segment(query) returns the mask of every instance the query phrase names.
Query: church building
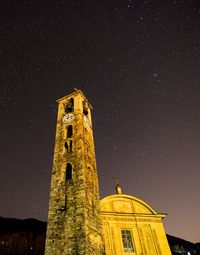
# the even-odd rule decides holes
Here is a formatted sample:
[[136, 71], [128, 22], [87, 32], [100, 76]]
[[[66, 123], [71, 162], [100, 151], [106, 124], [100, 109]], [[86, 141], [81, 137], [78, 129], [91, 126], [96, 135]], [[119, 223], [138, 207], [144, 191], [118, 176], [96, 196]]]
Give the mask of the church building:
[[162, 221], [166, 215], [161, 213], [157, 213], [152, 207], [142, 200], [131, 195], [123, 194], [119, 183], [116, 187], [116, 194], [104, 198], [100, 201], [94, 143], [91, 113], [92, 107], [84, 95], [80, 90], [75, 90], [73, 93], [58, 100], [58, 111], [54, 154], [49, 205], [48, 219], [45, 251], [45, 255], [171, 255]]

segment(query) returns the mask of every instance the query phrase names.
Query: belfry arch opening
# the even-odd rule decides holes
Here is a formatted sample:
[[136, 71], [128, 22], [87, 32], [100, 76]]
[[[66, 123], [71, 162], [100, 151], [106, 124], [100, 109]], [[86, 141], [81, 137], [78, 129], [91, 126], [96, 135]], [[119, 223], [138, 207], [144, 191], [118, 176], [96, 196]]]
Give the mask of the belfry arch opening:
[[84, 115], [86, 115], [87, 117], [88, 113], [88, 106], [84, 100], [83, 102], [83, 111]]
[[68, 113], [75, 111], [74, 110], [74, 99], [72, 98], [70, 98], [65, 107], [65, 112]]

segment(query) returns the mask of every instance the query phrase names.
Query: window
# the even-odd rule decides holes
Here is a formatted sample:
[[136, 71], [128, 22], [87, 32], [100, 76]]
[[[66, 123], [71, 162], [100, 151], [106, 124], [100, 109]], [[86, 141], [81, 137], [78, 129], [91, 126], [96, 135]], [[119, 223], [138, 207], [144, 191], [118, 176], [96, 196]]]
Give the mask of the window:
[[130, 230], [121, 230], [122, 241], [123, 243], [124, 252], [128, 252], [131, 253], [129, 252], [134, 252], [133, 245], [132, 241], [131, 232]]
[[68, 144], [69, 143], [65, 142], [65, 147], [68, 153]]
[[71, 180], [72, 178], [72, 165], [69, 163], [67, 163], [66, 174], [66, 180]]
[[87, 102], [83, 102], [83, 111], [84, 115], [88, 115], [88, 107], [86, 103]]
[[71, 138], [73, 134], [73, 129], [72, 125], [69, 125], [67, 128], [67, 138]]
[[65, 111], [66, 113], [73, 112], [74, 108], [74, 100], [72, 97], [67, 103], [65, 107]]
[[67, 153], [72, 153], [72, 140], [65, 142], [64, 145], [66, 149]]
[[70, 140], [69, 152], [72, 152], [72, 140]]

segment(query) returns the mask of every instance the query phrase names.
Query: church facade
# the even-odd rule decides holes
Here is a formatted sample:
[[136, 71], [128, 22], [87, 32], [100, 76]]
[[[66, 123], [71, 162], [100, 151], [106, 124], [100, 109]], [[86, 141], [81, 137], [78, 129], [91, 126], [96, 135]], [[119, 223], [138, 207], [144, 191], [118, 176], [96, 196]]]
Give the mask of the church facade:
[[171, 254], [163, 226], [162, 219], [166, 216], [156, 212], [153, 208], [143, 201], [130, 195], [122, 194], [120, 185], [116, 186], [117, 194], [106, 197], [100, 201], [93, 134], [91, 113], [92, 107], [84, 95], [80, 90], [76, 90], [71, 94], [58, 100], [58, 111], [54, 154], [49, 205], [47, 231], [45, 249], [45, 255], [121, 255], [125, 254], [150, 255], [169, 255]]
[[162, 220], [165, 216], [165, 214], [160, 214], [155, 211], [152, 207], [142, 200], [132, 196], [118, 193], [118, 194], [108, 196], [101, 200], [101, 216], [103, 225], [105, 245], [105, 251], [106, 255], [124, 254], [151, 255], [170, 255], [171, 253], [163, 225]]

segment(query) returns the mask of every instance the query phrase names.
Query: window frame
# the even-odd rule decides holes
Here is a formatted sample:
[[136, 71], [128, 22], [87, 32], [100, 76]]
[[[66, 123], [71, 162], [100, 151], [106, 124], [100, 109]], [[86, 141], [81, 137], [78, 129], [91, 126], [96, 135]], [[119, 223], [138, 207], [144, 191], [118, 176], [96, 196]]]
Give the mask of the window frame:
[[135, 253], [135, 248], [133, 240], [132, 230], [131, 229], [127, 229], [123, 228], [120, 232], [121, 232], [121, 236], [122, 244], [123, 252], [126, 253]]

